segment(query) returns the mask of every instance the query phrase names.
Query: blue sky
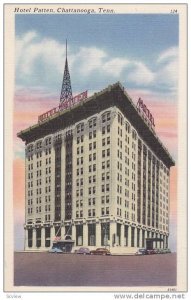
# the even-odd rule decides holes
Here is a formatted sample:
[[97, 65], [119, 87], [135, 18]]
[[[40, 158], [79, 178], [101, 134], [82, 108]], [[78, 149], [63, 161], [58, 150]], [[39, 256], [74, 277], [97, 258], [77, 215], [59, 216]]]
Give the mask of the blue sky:
[[87, 89], [92, 91], [96, 91], [103, 88], [109, 84], [119, 80], [128, 89], [141, 89], [158, 94], [168, 95], [169, 101], [174, 101], [176, 93], [177, 81], [178, 34], [178, 15], [168, 14], [127, 14], [105, 15], [33, 15], [24, 15], [18, 14], [16, 17], [16, 42], [17, 52], [16, 84], [17, 88], [32, 88], [54, 93], [59, 96], [62, 80], [62, 75], [64, 67], [65, 55], [65, 39], [68, 38], [69, 48], [69, 65], [72, 81], [72, 85], [74, 93]]

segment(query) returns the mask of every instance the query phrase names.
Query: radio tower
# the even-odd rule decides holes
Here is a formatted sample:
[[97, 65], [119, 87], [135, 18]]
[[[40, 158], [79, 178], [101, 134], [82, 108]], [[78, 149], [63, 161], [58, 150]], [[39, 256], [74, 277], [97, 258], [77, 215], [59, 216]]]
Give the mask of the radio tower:
[[65, 66], [63, 79], [60, 98], [60, 103], [62, 103], [68, 100], [72, 100], [73, 96], [72, 95], [72, 90], [70, 76], [68, 65], [67, 56], [67, 39], [66, 42], [66, 55]]

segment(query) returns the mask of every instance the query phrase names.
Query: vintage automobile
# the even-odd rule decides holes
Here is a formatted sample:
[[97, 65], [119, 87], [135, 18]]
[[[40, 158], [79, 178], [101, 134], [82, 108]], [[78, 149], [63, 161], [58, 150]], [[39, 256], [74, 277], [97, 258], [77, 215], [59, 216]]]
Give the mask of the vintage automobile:
[[156, 254], [156, 251], [153, 249], [149, 249], [151, 250], [147, 250], [147, 254], [150, 255]]
[[79, 254], [88, 255], [90, 254], [90, 252], [89, 248], [83, 247], [79, 248], [78, 251], [77, 249], [75, 253]]
[[146, 249], [145, 248], [142, 248], [138, 249], [138, 251], [134, 254], [137, 255], [147, 255], [148, 254]]
[[59, 254], [64, 252], [60, 249], [61, 248], [56, 247], [53, 247], [47, 252], [52, 253], [58, 253]]
[[95, 250], [91, 250], [90, 253], [92, 255], [111, 255], [111, 253], [108, 249], [104, 248], [98, 248]]

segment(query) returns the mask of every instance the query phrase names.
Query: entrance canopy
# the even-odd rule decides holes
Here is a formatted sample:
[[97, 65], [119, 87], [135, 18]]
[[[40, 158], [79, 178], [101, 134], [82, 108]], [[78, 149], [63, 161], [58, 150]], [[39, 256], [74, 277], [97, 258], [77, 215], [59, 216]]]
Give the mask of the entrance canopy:
[[154, 237], [156, 238], [146, 238], [146, 249], [149, 250], [153, 250], [153, 242], [163, 242], [165, 241], [161, 238], [160, 238]]

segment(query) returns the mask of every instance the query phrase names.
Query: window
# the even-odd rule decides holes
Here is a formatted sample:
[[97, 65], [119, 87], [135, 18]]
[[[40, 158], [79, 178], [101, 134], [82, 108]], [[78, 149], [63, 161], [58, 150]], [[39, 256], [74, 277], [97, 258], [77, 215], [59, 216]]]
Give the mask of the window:
[[111, 167], [110, 166], [110, 162], [111, 161], [107, 160], [107, 168]]
[[89, 123], [89, 128], [92, 128], [92, 120], [90, 120]]

